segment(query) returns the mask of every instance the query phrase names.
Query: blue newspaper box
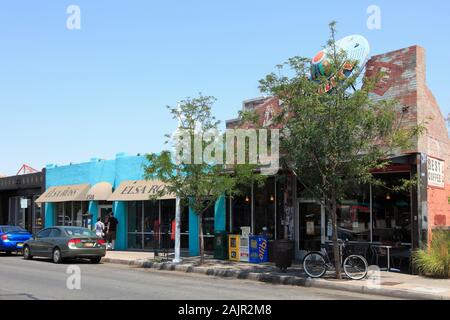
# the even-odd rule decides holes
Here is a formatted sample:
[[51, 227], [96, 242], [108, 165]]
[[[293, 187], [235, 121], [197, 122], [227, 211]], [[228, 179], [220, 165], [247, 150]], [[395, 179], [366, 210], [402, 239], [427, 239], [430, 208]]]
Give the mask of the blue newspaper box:
[[259, 263], [265, 263], [269, 261], [268, 250], [268, 237], [264, 236], [251, 236], [249, 239], [250, 244], [249, 253], [249, 262], [258, 264]]

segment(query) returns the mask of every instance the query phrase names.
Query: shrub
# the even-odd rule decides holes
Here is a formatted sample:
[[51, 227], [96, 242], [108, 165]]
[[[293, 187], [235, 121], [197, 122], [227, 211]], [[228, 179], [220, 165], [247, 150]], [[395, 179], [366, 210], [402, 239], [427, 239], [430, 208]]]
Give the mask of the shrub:
[[425, 276], [441, 278], [450, 278], [450, 231], [446, 230], [437, 230], [433, 232], [430, 248], [425, 250], [418, 250], [414, 252], [413, 257], [414, 262], [418, 268]]

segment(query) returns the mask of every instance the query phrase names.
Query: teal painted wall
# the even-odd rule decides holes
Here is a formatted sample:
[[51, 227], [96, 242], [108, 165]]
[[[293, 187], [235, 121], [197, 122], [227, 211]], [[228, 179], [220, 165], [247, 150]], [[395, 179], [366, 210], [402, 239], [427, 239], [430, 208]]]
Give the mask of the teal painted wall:
[[[93, 159], [89, 162], [64, 166], [48, 165], [46, 169], [46, 190], [50, 187], [57, 186], [84, 184], [89, 184], [92, 186], [100, 182], [109, 182], [115, 190], [122, 181], [131, 180], [142, 180], [144, 172], [143, 166], [146, 162], [145, 156], [128, 156], [120, 152], [114, 160], [105, 160]], [[117, 233], [116, 249], [123, 250], [128, 248], [127, 221], [127, 202], [114, 202], [113, 207], [113, 211], [119, 222]], [[191, 210], [189, 210], [189, 255], [194, 256], [199, 256], [199, 243], [198, 216]], [[222, 231], [226, 230], [226, 208], [225, 197], [221, 197], [215, 205], [215, 231]], [[46, 204], [45, 217], [45, 227], [53, 226], [56, 222], [54, 204]], [[98, 211], [98, 202], [91, 201], [88, 206], [88, 210], [93, 215], [92, 224], [95, 224]]]
[[114, 202], [113, 209], [115, 216], [119, 222], [118, 226], [117, 227], [117, 235], [121, 235], [122, 236], [117, 236], [116, 243], [116, 248], [119, 250], [123, 250], [128, 248], [127, 219], [127, 204], [124, 202]]
[[[197, 214], [191, 208], [189, 211], [189, 256], [198, 256], [200, 252], [199, 230], [199, 220]], [[215, 209], [214, 226], [215, 232], [222, 231], [226, 231], [226, 197], [224, 196], [217, 201], [215, 205]]]
[[227, 197], [223, 196], [216, 202], [215, 207], [215, 221], [214, 219], [215, 225], [215, 231], [226, 231], [226, 198]]
[[192, 256], [198, 256], [200, 252], [199, 243], [199, 221], [198, 216], [192, 208], [189, 208], [189, 255]]
[[[46, 190], [50, 187], [57, 186], [84, 184], [89, 184], [92, 186], [100, 182], [108, 182], [112, 185], [114, 189], [118, 187], [122, 181], [129, 180], [142, 180], [144, 172], [145, 156], [128, 156], [120, 152], [114, 160], [101, 160], [94, 158], [89, 162], [78, 164], [74, 164], [63, 166], [48, 165], [46, 169]], [[127, 215], [125, 202], [114, 202], [113, 211], [119, 222], [116, 245], [117, 249], [122, 250], [127, 248], [127, 226], [126, 221]], [[46, 204], [45, 223], [45, 227], [50, 227], [56, 223], [55, 219], [54, 204]], [[91, 201], [88, 206], [89, 213], [93, 214], [92, 224], [95, 224], [98, 211], [98, 202]]]

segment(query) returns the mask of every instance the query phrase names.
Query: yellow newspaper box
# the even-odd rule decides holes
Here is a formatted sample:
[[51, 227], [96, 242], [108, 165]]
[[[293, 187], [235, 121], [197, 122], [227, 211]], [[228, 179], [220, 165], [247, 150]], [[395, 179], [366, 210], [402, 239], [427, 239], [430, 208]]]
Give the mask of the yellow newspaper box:
[[234, 261], [240, 261], [240, 235], [229, 235], [229, 260]]

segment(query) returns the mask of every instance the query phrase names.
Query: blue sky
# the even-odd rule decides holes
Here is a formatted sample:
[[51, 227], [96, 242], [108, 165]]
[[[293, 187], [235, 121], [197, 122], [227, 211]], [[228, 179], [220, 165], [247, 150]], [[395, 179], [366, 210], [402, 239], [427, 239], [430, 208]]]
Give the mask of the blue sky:
[[[243, 100], [259, 96], [258, 80], [273, 70], [275, 65], [294, 55], [312, 56], [324, 45], [328, 35], [328, 22], [338, 20], [339, 37], [357, 33], [368, 37], [373, 55], [417, 44], [427, 48], [428, 82], [445, 115], [450, 112], [449, 68], [450, 60], [450, 4], [447, 0], [409, 1], [404, 0], [304, 1], [229, 0], [225, 1], [198, 0], [180, 1], [48, 0], [0, 1], [0, 173], [15, 174], [23, 162], [39, 169], [50, 163], [63, 164], [87, 161], [92, 157], [113, 158], [118, 151], [132, 154], [159, 151], [164, 147], [162, 135], [172, 131], [174, 125], [165, 107], [187, 96], [194, 96], [199, 92], [217, 97], [214, 113], [221, 120], [235, 118]], [[71, 3], [81, 7], [81, 30], [67, 30], [66, 25], [66, 9]], [[381, 8], [381, 30], [369, 30], [366, 25], [368, 6], [373, 4]]]

